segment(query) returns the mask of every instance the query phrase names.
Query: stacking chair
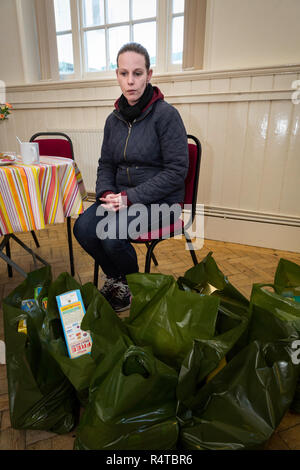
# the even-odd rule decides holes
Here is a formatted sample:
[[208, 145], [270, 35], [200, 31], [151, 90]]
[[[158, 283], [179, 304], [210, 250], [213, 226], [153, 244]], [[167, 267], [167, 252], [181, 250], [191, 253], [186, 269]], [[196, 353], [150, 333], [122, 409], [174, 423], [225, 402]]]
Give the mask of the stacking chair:
[[[30, 142], [37, 142], [39, 145], [39, 149], [40, 155], [49, 156], [55, 156], [67, 158], [74, 160], [74, 156], [73, 145], [71, 140], [69, 136], [64, 133], [60, 132], [40, 132], [35, 134], [30, 138]], [[74, 266], [74, 261], [72, 241], [71, 216], [67, 216], [67, 229], [69, 252], [70, 266], [71, 274], [73, 277], [75, 273]], [[35, 232], [31, 231], [34, 240], [37, 247], [39, 247], [39, 243], [36, 236]]]
[[[198, 262], [191, 240], [187, 232], [187, 230], [193, 223], [196, 213], [197, 196], [199, 179], [202, 149], [200, 141], [195, 136], [188, 134], [189, 164], [189, 168], [185, 183], [185, 190], [184, 205], [188, 205], [192, 208], [189, 219], [186, 224], [182, 219], [178, 219], [175, 223], [169, 226], [150, 232], [141, 235], [139, 238], [130, 240], [131, 243], [143, 243], [146, 245], [147, 249], [144, 272], [150, 274], [151, 260], [153, 260], [154, 264], [159, 265], [153, 252], [157, 244], [167, 239], [179, 234], [183, 234], [187, 242], [194, 265], [198, 264]], [[98, 287], [98, 278], [99, 266], [96, 261], [94, 264], [94, 285]]]

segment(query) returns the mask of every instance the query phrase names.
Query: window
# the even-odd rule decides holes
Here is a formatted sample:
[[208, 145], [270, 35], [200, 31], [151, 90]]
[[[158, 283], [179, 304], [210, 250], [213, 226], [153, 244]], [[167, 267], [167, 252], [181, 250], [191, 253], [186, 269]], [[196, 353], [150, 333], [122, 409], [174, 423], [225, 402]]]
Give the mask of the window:
[[182, 64], [183, 46], [184, 21], [184, 8], [185, 0], [173, 0], [172, 5], [172, 39], [171, 60], [172, 64]]
[[107, 0], [82, 0], [82, 23], [81, 28], [83, 39], [83, 49], [85, 68], [86, 72], [98, 72], [108, 70], [112, 70], [117, 67], [116, 60], [117, 53], [121, 46], [130, 41], [141, 42], [148, 50], [151, 57], [151, 65], [155, 65], [156, 57], [156, 0]]
[[130, 41], [140, 42], [148, 50], [152, 67], [159, 72], [181, 69], [183, 48], [184, 12], [185, 0], [53, 0], [58, 65], [60, 78], [84, 78], [105, 75], [112, 75], [113, 71], [117, 67], [116, 60], [117, 53], [121, 46]]
[[57, 42], [58, 58], [59, 70], [60, 74], [74, 74], [73, 44], [72, 33], [71, 15], [70, 4], [70, 0], [54, 0], [55, 21], [56, 25], [56, 36]]

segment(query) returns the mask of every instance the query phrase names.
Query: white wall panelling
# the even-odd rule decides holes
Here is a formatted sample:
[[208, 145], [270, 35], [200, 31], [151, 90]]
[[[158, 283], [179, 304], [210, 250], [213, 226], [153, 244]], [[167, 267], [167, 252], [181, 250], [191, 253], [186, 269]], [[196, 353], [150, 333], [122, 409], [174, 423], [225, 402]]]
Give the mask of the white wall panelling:
[[[205, 203], [207, 221], [205, 237], [209, 238], [246, 243], [295, 251], [300, 251], [300, 237], [295, 235], [300, 225], [300, 106], [292, 103], [292, 82], [300, 78], [300, 65], [283, 66], [233, 70], [172, 73], [154, 76], [152, 82], [161, 88], [166, 100], [178, 109], [184, 121], [187, 131], [199, 137], [203, 147], [203, 155], [198, 200], [199, 204]], [[8, 121], [0, 123], [0, 144], [2, 150], [17, 150], [16, 135], [25, 140], [38, 131], [57, 129], [102, 130], [106, 119], [120, 93], [115, 78], [96, 81], [39, 83], [31, 85], [8, 87], [8, 101], [13, 104], [14, 110]], [[95, 168], [88, 168], [90, 160], [80, 157], [80, 167], [83, 174], [96, 174], [96, 159], [92, 160]]]

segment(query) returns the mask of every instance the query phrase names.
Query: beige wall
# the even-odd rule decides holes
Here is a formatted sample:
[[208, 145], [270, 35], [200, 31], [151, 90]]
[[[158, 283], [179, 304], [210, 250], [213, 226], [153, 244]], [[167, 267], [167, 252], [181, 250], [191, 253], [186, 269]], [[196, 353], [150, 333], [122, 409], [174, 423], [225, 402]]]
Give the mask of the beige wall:
[[298, 63], [300, 59], [300, 0], [208, 0], [206, 38], [205, 68], [213, 70], [233, 68], [288, 64]]
[[20, 39], [16, 6], [15, 0], [0, 0], [0, 65], [1, 63], [0, 79], [6, 82], [7, 84], [12, 83], [24, 83], [25, 79], [24, 74]]
[[8, 86], [15, 83], [31, 83], [39, 80], [39, 62], [34, 9], [34, 0], [0, 0], [0, 61], [1, 65], [0, 78]]

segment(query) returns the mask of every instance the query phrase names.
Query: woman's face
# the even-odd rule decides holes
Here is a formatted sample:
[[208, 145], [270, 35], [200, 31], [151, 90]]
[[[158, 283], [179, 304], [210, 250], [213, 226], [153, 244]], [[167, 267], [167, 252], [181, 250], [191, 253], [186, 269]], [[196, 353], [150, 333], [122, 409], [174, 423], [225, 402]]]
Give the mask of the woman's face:
[[116, 71], [119, 84], [123, 94], [131, 106], [137, 103], [144, 92], [146, 87], [152, 76], [152, 70], [147, 71], [145, 61], [145, 57], [141, 54], [132, 51], [128, 51], [119, 55], [118, 62], [118, 67]]

